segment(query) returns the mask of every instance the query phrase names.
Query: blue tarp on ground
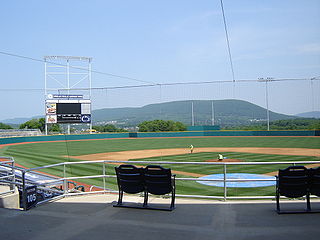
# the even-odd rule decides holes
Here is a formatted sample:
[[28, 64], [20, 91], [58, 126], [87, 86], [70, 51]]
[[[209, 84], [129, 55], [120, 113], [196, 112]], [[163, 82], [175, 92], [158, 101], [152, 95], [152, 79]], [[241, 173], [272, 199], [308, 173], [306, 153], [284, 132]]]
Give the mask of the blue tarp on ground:
[[[276, 179], [275, 177], [259, 174], [236, 173], [235, 173], [227, 173], [226, 175], [226, 179], [259, 179], [274, 180], [272, 181], [254, 181], [232, 182], [226, 182], [226, 186], [232, 188], [246, 188], [259, 187], [274, 186], [276, 183]], [[211, 174], [213, 175], [209, 175], [202, 177], [199, 178], [198, 183], [210, 186], [223, 187], [224, 187], [224, 174]], [[211, 179], [221, 179], [221, 181], [206, 181], [204, 180], [209, 180]]]

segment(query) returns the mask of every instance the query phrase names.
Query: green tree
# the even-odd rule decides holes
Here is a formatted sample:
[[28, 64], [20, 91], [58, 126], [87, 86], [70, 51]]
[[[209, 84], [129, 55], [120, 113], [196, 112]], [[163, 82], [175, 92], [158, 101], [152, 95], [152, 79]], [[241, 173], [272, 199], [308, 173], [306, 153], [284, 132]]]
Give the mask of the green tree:
[[94, 129], [99, 132], [103, 132], [103, 126], [98, 125], [96, 126], [92, 126], [92, 129]]
[[49, 131], [54, 132], [61, 132], [62, 131], [60, 125], [58, 124], [50, 124], [49, 127]]
[[108, 124], [104, 126], [104, 132], [117, 132], [118, 131], [118, 127], [117, 129], [114, 125], [110, 124]]
[[41, 119], [32, 119], [24, 123], [19, 126], [19, 129], [39, 129], [43, 131], [44, 130], [44, 126], [42, 126], [40, 121], [39, 120]]
[[92, 128], [99, 132], [127, 132], [126, 130], [121, 128], [117, 128], [117, 127], [111, 124], [105, 124], [107, 125], [97, 126], [93, 126]]
[[[308, 118], [296, 118], [298, 119], [279, 120], [270, 122], [270, 129], [273, 130], [319, 130], [320, 128], [320, 119]], [[223, 129], [230, 130], [267, 130], [266, 122], [264, 123], [254, 124], [243, 126], [239, 126], [227, 127]]]
[[45, 131], [45, 122], [46, 124], [45, 118], [39, 118], [38, 120], [39, 124], [39, 128], [42, 132]]
[[[41, 118], [37, 119], [33, 119], [28, 121], [24, 123], [19, 126], [19, 129], [40, 129], [43, 133], [45, 130], [45, 118]], [[61, 130], [60, 125], [58, 124], [49, 124], [49, 131], [56, 132], [60, 132]]]
[[0, 122], [0, 129], [12, 129], [12, 127], [11, 126]]
[[154, 120], [152, 121], [145, 121], [141, 123], [138, 125], [140, 133], [141, 132], [152, 132], [171, 131], [184, 131], [187, 129], [185, 125], [183, 123], [179, 122], [175, 122], [171, 120], [166, 121], [164, 120]]
[[19, 127], [19, 129], [39, 129], [43, 132], [45, 128], [45, 124], [46, 122], [44, 118], [41, 118], [37, 119], [32, 119], [26, 122], [21, 124]]

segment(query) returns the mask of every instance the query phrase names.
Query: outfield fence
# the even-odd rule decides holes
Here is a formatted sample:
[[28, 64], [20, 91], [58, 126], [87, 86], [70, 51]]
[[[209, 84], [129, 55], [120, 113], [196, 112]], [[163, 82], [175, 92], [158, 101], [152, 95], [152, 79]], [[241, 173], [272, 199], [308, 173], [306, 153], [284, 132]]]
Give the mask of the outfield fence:
[[35, 136], [41, 136], [42, 134], [40, 130], [41, 129], [0, 129], [0, 138], [17, 137]]
[[[290, 115], [293, 119], [299, 113], [320, 111], [320, 95], [315, 93], [320, 92], [320, 77], [314, 77], [297, 79], [252, 79], [234, 81], [230, 80], [223, 80], [201, 81], [197, 79], [193, 82], [186, 82], [136, 85], [136, 83], [127, 83], [119, 82], [103, 87], [61, 89], [60, 85], [54, 81], [57, 86], [50, 86], [50, 93], [59, 95], [68, 94], [83, 95], [87, 98], [88, 92], [91, 92], [92, 110], [92, 117], [93, 125], [99, 125], [112, 124], [130, 131], [136, 131], [139, 123], [156, 119], [180, 121], [187, 125], [196, 126], [210, 125], [230, 126], [247, 125], [263, 123], [267, 130], [267, 122], [282, 119], [288, 119], [289, 116], [281, 116], [275, 113]], [[8, 125], [11, 120], [6, 118], [15, 118], [18, 113], [27, 117], [44, 115], [45, 104], [44, 89], [25, 89], [6, 89], [0, 93], [0, 102], [10, 102], [11, 106], [2, 117]], [[72, 127], [76, 132], [88, 130], [87, 124], [73, 124]], [[26, 104], [21, 104], [21, 101], [14, 101], [17, 95], [23, 99], [27, 100]], [[243, 101], [257, 105], [246, 105], [242, 108]], [[221, 100], [227, 100], [228, 105], [222, 104]], [[18, 120], [17, 124], [24, 123]], [[229, 100], [241, 100], [237, 102]], [[95, 78], [94, 83], [99, 80]], [[104, 79], [103, 85], [106, 83]]]
[[[66, 162], [28, 169], [21, 170], [22, 172], [22, 182], [23, 196], [25, 196], [25, 190], [32, 185], [37, 185], [37, 188], [43, 191], [50, 191], [51, 188], [55, 195], [56, 196], [36, 202], [38, 205], [49, 201], [53, 201], [68, 196], [104, 193], [117, 193], [117, 190], [110, 188], [110, 182], [115, 181], [116, 175], [115, 176], [114, 166], [124, 163], [128, 164], [128, 161], [122, 161], [102, 160], [99, 161]], [[166, 165], [166, 166], [170, 165], [173, 172], [174, 172], [174, 165], [191, 165], [195, 167], [202, 165], [217, 165], [222, 167], [223, 171], [223, 178], [214, 178], [203, 180], [201, 181], [212, 182], [221, 182], [223, 186], [223, 192], [222, 196], [214, 195], [210, 195], [210, 186], [208, 186], [208, 195], [196, 195], [191, 192], [188, 195], [184, 194], [176, 194], [177, 197], [213, 199], [227, 201], [227, 200], [252, 199], [274, 199], [274, 195], [266, 196], [262, 195], [252, 196], [228, 196], [228, 182], [244, 182], [275, 181], [275, 179], [267, 179], [261, 178], [249, 179], [251, 178], [236, 179], [228, 178], [228, 167], [236, 165], [241, 165], [244, 171], [249, 166], [274, 165], [284, 167], [295, 165], [316, 164], [320, 164], [320, 161], [270, 162], [180, 162], [148, 161], [133, 161], [129, 163], [139, 166], [151, 164]], [[99, 170], [102, 174], [85, 176], [68, 176], [68, 167], [75, 166], [89, 167], [94, 164], [100, 164]], [[39, 172], [44, 172], [50, 169], [60, 169], [62, 177], [55, 177], [38, 184], [31, 182], [26, 178], [27, 174], [39, 174]], [[85, 186], [79, 184], [87, 179], [102, 179], [102, 185], [87, 185], [87, 192], [81, 190], [85, 190]], [[199, 181], [199, 178], [191, 177], [177, 177], [175, 181], [180, 182], [194, 181], [193, 182]], [[21, 203], [23, 208], [27, 210], [27, 199], [23, 198]]]

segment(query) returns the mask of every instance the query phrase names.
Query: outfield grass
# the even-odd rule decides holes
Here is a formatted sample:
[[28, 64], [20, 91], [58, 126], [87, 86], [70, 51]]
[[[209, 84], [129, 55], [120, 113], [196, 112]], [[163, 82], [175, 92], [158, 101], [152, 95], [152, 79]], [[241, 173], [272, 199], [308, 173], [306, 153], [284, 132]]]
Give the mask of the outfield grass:
[[[187, 148], [192, 144], [195, 148], [200, 147], [262, 147], [303, 148], [320, 149], [320, 138], [312, 137], [211, 137], [205, 138], [201, 138], [165, 138], [143, 139], [119, 139], [97, 140], [42, 143], [34, 143], [8, 146], [0, 150], [0, 155], [14, 157], [17, 163], [29, 168], [43, 166], [62, 162], [79, 161], [67, 157], [87, 154], [122, 151], [150, 149], [177, 148]], [[223, 155], [233, 159], [237, 159], [248, 162], [267, 161], [303, 161], [320, 160], [318, 157], [277, 155], [271, 154], [258, 154], [231, 152], [224, 152]], [[179, 181], [177, 184], [177, 193], [182, 194], [223, 196], [223, 188], [208, 186], [197, 183], [193, 181]], [[183, 161], [202, 162], [207, 160], [216, 158], [218, 153], [206, 153], [208, 152], [182, 155], [155, 157], [140, 160], [157, 161], [168, 161], [176, 162]], [[175, 170], [206, 175], [224, 172], [222, 166], [206, 165], [175, 165], [167, 166]], [[228, 173], [267, 173], [275, 171], [285, 166], [265, 165], [252, 165], [246, 166], [236, 165], [227, 167]], [[87, 164], [85, 165], [75, 165], [67, 167], [67, 172], [68, 176], [81, 176], [102, 174], [102, 169], [101, 164]], [[263, 187], [259, 188], [228, 188], [228, 196], [270, 195], [274, 195], [274, 187]], [[103, 186], [102, 179], [80, 180], [86, 184]], [[49, 169], [45, 172], [58, 176], [62, 176], [62, 168]], [[116, 189], [115, 179], [108, 179], [107, 187]], [[107, 166], [108, 174], [114, 174], [113, 166]], [[178, 175], [178, 177], [191, 177], [184, 175]]]

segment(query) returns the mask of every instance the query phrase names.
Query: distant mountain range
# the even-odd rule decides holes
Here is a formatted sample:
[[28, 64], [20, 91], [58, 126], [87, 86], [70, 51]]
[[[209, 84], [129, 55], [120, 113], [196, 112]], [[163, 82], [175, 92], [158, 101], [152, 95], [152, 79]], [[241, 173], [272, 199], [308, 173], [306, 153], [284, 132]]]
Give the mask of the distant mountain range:
[[[99, 124], [112, 123], [117, 125], [130, 126], [135, 126], [143, 121], [159, 119], [179, 121], [184, 123], [187, 125], [191, 125], [192, 121], [192, 102], [195, 125], [212, 125], [212, 102], [213, 104], [215, 124], [221, 126], [240, 125], [244, 125], [266, 121], [267, 117], [266, 109], [254, 104], [240, 100], [187, 100], [185, 101], [176, 101], [156, 104], [152, 104], [137, 108], [108, 108], [96, 110], [93, 111], [93, 118], [95, 122]], [[277, 113], [270, 111], [270, 120], [290, 119], [296, 117]]]
[[36, 118], [40, 118], [45, 116], [33, 116], [35, 117], [25, 118], [14, 118], [2, 120], [0, 120], [0, 122], [7, 124], [14, 125], [18, 125], [30, 120]]
[[313, 112], [308, 112], [297, 114], [296, 116], [300, 117], [309, 118], [320, 118], [320, 111], [311, 111]]
[[[175, 101], [156, 104], [152, 104], [141, 107], [111, 108], [107, 108], [95, 110], [92, 111], [93, 125], [108, 123], [123, 127], [130, 126], [135, 126], [144, 121], [148, 121], [158, 119], [167, 120], [180, 121], [187, 125], [191, 125], [192, 121], [192, 102], [193, 104], [193, 112], [195, 125], [212, 125], [212, 102], [214, 111], [213, 112], [215, 124], [223, 127], [225, 126], [248, 125], [254, 123], [265, 122], [267, 118], [266, 109], [246, 101], [238, 100], [187, 100], [183, 101]], [[314, 112], [302, 113], [295, 116], [277, 113], [269, 111], [270, 121], [285, 119], [290, 119], [298, 117], [314, 118], [320, 118], [320, 112]], [[18, 118], [8, 119], [0, 121], [7, 124], [21, 124], [33, 118], [39, 118], [44, 116], [36, 116], [31, 118]]]

